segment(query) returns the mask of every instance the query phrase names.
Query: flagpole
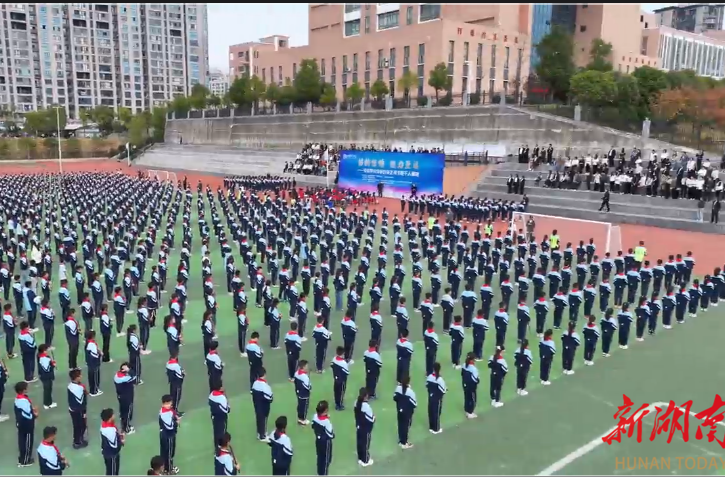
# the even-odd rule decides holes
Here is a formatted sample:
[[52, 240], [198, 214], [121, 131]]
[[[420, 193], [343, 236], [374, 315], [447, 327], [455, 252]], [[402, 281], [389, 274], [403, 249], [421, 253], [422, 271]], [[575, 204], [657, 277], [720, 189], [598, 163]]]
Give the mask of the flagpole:
[[61, 174], [63, 173], [62, 160], [61, 135], [60, 132], [59, 108], [60, 107], [56, 107], [57, 130], [58, 142], [59, 167], [59, 171]]
[[130, 149], [129, 142], [126, 143], [127, 161], [127, 166], [130, 167]]

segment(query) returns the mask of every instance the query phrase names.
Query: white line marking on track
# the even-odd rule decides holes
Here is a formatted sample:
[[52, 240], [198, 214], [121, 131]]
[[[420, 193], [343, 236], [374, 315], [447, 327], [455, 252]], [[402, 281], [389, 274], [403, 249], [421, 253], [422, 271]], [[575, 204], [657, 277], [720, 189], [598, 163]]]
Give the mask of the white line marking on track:
[[[537, 474], [537, 476], [550, 476], [560, 471], [576, 460], [586, 455], [605, 443], [602, 438], [610, 434], [620, 426], [614, 426], [588, 443], [565, 456]], [[650, 411], [650, 414], [657, 407], [666, 409], [669, 403], [659, 402], [651, 404], [640, 412]], [[709, 455], [712, 453], [696, 445], [696, 447]], [[691, 410], [689, 414], [694, 417], [697, 413]], [[718, 422], [716, 425], [725, 426], [724, 422]], [[719, 454], [713, 454], [719, 457]]]

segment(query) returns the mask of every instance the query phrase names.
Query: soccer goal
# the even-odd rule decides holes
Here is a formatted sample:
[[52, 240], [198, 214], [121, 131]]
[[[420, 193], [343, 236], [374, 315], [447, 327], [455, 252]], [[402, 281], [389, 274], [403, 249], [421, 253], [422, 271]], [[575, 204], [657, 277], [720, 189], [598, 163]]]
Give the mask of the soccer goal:
[[598, 251], [615, 254], [623, 248], [620, 226], [605, 222], [576, 219], [523, 212], [514, 212], [509, 227], [516, 233], [521, 231], [528, 236], [532, 234], [539, 243], [545, 235], [550, 237], [555, 233], [559, 236], [561, 249], [565, 248], [567, 243], [571, 242], [573, 249], [577, 247], [582, 240], [587, 245], [590, 239], [593, 239]]
[[171, 172], [163, 170], [147, 170], [148, 177], [159, 182], [169, 182], [175, 187], [177, 186], [178, 182], [177, 176], [175, 172]]

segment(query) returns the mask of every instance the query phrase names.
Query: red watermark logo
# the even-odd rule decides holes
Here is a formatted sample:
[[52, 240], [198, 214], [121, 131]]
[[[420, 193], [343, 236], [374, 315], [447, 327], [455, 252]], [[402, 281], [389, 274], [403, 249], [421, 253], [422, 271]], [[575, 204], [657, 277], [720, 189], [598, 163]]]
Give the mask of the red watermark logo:
[[604, 443], [611, 445], [613, 441], [620, 442], [623, 434], [630, 438], [637, 432], [637, 442], [642, 442], [642, 418], [654, 412], [654, 426], [648, 440], [654, 441], [657, 436], [666, 432], [668, 436], [667, 442], [671, 443], [675, 433], [681, 433], [684, 442], [689, 442], [690, 434], [690, 415], [697, 420], [696, 440], [702, 440], [706, 435], [708, 442], [717, 441], [720, 446], [725, 449], [725, 437], [721, 440], [716, 437], [718, 425], [723, 426], [725, 418], [725, 408], [721, 413], [721, 409], [725, 407], [725, 403], [720, 396], [716, 395], [712, 406], [698, 413], [691, 411], [692, 399], [679, 406], [672, 400], [667, 406], [659, 405], [642, 404], [636, 411], [632, 412], [634, 404], [627, 396], [623, 394], [623, 404], [614, 415], [614, 419], [618, 421], [617, 427], [601, 438]]

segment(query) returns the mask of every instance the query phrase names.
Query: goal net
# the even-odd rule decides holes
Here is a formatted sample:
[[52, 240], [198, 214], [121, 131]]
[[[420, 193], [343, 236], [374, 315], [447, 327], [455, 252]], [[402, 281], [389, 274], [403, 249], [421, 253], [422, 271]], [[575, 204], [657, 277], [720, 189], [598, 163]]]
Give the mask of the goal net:
[[615, 254], [623, 248], [620, 226], [607, 222], [591, 221], [523, 212], [514, 212], [509, 226], [517, 235], [520, 231], [526, 235], [529, 241], [532, 235], [537, 243], [541, 243], [545, 236], [550, 237], [554, 234], [558, 235], [561, 249], [566, 248], [567, 243], [571, 243], [574, 250], [582, 240], [587, 245], [592, 238], [600, 255], [607, 252]]
[[163, 170], [147, 170], [147, 174], [150, 179], [155, 180], [162, 183], [167, 182], [171, 183], [172, 186], [176, 187], [178, 182], [177, 176], [175, 172], [171, 172]]

